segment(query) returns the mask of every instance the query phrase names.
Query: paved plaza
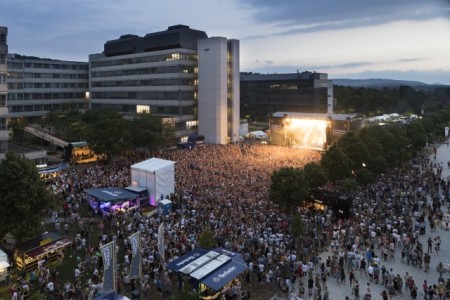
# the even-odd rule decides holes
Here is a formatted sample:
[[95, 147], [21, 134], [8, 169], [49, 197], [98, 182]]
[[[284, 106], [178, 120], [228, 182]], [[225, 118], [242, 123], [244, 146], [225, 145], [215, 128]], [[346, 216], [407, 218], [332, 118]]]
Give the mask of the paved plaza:
[[[439, 250], [436, 254], [434, 248], [431, 254], [430, 271], [426, 273], [423, 268], [416, 267], [409, 265], [405, 262], [401, 262], [401, 248], [396, 248], [394, 261], [390, 259], [386, 260], [381, 259], [380, 265], [384, 265], [387, 270], [392, 269], [395, 274], [399, 274], [403, 279], [407, 271], [414, 279], [418, 293], [417, 299], [424, 299], [423, 284], [425, 279], [431, 285], [438, 283], [439, 274], [436, 270], [438, 263], [442, 262], [447, 269], [450, 267], [450, 230], [447, 231], [443, 222], [443, 227], [438, 226], [435, 232], [431, 232], [427, 221], [426, 234], [419, 236], [419, 241], [423, 244], [424, 250], [424, 254], [427, 250], [427, 242], [428, 238], [435, 238], [439, 235], [442, 242]], [[330, 300], [335, 300], [356, 299], [349, 284], [347, 268], [346, 269], [346, 280], [345, 284], [338, 284], [336, 279], [331, 276], [327, 278], [327, 286]], [[450, 167], [447, 165], [450, 160], [450, 148], [447, 144], [443, 144], [437, 148], [436, 160], [433, 153], [430, 157], [430, 160], [443, 167], [442, 171], [441, 178], [445, 179], [450, 178]], [[366, 285], [369, 281], [369, 275], [361, 275], [358, 269], [355, 274], [360, 286], [360, 295], [359, 299], [364, 299]], [[383, 299], [380, 293], [387, 289], [384, 285], [373, 282], [370, 282], [371, 290], [371, 299]], [[294, 283], [295, 291], [289, 299], [288, 294], [277, 293], [270, 298], [271, 300], [292, 299], [296, 299], [299, 283], [299, 279]], [[403, 282], [403, 294], [398, 294], [390, 299], [411, 299], [409, 290], [405, 290], [405, 285]], [[322, 263], [333, 254], [329, 250], [324, 252], [321, 255]], [[449, 210], [450, 208], [446, 202], [443, 208], [445, 221], [445, 216], [449, 216]], [[443, 276], [446, 281], [450, 277], [450, 273], [444, 273]], [[375, 253], [380, 257], [380, 249], [375, 248]], [[303, 277], [304, 286], [307, 287], [307, 278]], [[314, 273], [314, 278], [317, 273], [320, 277], [319, 267]], [[312, 299], [305, 295], [303, 299]], [[428, 195], [428, 202], [432, 198]], [[434, 299], [439, 299], [436, 295]]]

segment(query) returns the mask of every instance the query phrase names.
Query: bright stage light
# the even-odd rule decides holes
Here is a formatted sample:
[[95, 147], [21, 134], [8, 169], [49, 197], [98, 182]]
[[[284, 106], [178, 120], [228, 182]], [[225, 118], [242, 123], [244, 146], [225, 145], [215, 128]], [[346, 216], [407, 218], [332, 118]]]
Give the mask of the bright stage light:
[[326, 129], [328, 126], [329, 122], [325, 120], [301, 119], [291, 119], [285, 123], [286, 133], [286, 138], [289, 139], [289, 144], [295, 147], [310, 148], [319, 149], [323, 149], [324, 145], [326, 142]]

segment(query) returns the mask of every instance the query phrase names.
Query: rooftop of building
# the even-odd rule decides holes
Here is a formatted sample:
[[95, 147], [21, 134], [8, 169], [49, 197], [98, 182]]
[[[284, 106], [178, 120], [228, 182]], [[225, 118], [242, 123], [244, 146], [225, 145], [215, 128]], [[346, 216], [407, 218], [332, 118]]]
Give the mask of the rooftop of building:
[[241, 81], [275, 81], [280, 80], [278, 81], [285, 80], [304, 80], [315, 79], [328, 80], [328, 74], [324, 73], [313, 72], [307, 71], [301, 72], [297, 71], [296, 73], [278, 73], [266, 74], [254, 73], [248, 72], [250, 73], [241, 72], [240, 77]]
[[208, 38], [205, 32], [193, 29], [185, 25], [175, 25], [173, 26], [169, 26], [167, 30], [153, 33], [149, 33], [142, 37], [132, 34], [121, 35], [118, 39], [107, 41], [104, 45], [104, 55], [108, 57], [115, 56], [138, 53], [148, 52], [161, 50], [182, 48], [183, 49], [197, 50], [197, 44], [198, 40]]
[[48, 58], [42, 58], [34, 56], [31, 56], [13, 53], [9, 53], [8, 56], [8, 60], [10, 61], [14, 60], [27, 61], [45, 61], [63, 63], [83, 64], [88, 64], [88, 62], [70, 61], [61, 60]]

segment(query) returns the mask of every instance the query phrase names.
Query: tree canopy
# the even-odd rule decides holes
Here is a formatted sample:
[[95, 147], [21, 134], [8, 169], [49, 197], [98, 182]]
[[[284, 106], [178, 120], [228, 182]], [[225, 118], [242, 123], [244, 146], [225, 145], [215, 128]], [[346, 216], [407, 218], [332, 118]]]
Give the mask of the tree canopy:
[[306, 180], [309, 182], [309, 187], [312, 188], [320, 187], [327, 183], [328, 179], [326, 173], [320, 164], [316, 162], [311, 162], [307, 164], [303, 168]]
[[289, 211], [291, 211], [295, 208], [303, 204], [304, 200], [309, 194], [309, 187], [308, 182], [305, 178], [304, 170], [290, 167], [286, 167], [274, 172], [271, 177], [271, 184], [269, 197], [273, 201]]
[[40, 179], [35, 165], [29, 160], [11, 151], [6, 154], [5, 159], [0, 162], [0, 238], [7, 233], [11, 233], [18, 241], [22, 241], [39, 233], [42, 228], [42, 222], [45, 216], [45, 212], [54, 205], [54, 197], [46, 188], [45, 183]]

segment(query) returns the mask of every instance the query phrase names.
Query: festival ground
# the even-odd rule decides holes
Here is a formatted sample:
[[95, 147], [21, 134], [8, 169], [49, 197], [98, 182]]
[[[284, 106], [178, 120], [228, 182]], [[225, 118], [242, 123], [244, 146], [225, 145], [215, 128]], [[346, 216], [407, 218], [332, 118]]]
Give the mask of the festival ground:
[[[423, 284], [424, 280], [427, 280], [428, 284], [437, 284], [439, 275], [435, 268], [441, 261], [449, 270], [450, 264], [450, 230], [445, 229], [445, 222], [442, 227], [438, 227], [435, 232], [431, 232], [428, 223], [425, 235], [421, 235], [419, 239], [426, 249], [427, 242], [428, 238], [433, 238], [440, 236], [442, 243], [440, 247], [441, 250], [436, 253], [433, 248], [431, 255], [430, 272], [425, 272], [423, 268], [416, 267], [409, 265], [405, 262], [401, 263], [401, 249], [397, 248], [394, 261], [389, 259], [387, 261], [381, 260], [381, 264], [385, 266], [389, 271], [391, 267], [395, 274], [399, 274], [403, 279], [407, 271], [410, 276], [412, 275], [417, 286], [418, 295], [417, 299], [424, 299]], [[330, 300], [345, 300], [347, 296], [350, 299], [356, 299], [352, 292], [348, 279], [348, 273], [345, 284], [338, 284], [336, 279], [332, 277], [328, 277], [327, 284]], [[437, 148], [436, 160], [433, 153], [429, 157], [430, 160], [443, 167], [441, 177], [446, 180], [450, 175], [450, 167], [447, 166], [450, 159], [450, 147], [445, 143]], [[388, 291], [385, 286], [369, 281], [369, 276], [360, 274], [359, 270], [354, 273], [360, 285], [360, 299], [364, 299], [364, 293], [367, 282], [370, 282], [372, 299], [383, 299], [380, 294], [384, 290]], [[299, 280], [294, 284], [295, 290], [291, 295], [290, 299], [287, 293], [276, 292], [270, 299], [273, 300], [296, 299], [294, 295], [298, 295]], [[405, 285], [403, 285], [403, 294], [399, 294], [392, 298], [397, 300], [406, 299], [411, 299], [409, 291], [405, 290]], [[332, 254], [329, 249], [321, 254], [322, 261]], [[446, 204], [443, 210], [445, 215], [449, 216], [450, 205]], [[450, 272], [442, 274], [446, 281], [450, 277]], [[313, 274], [320, 274], [320, 270], [316, 270]], [[305, 300], [312, 299], [307, 296], [303, 296]], [[306, 279], [303, 279], [305, 286], [307, 286]], [[428, 195], [428, 202], [432, 198]]]

